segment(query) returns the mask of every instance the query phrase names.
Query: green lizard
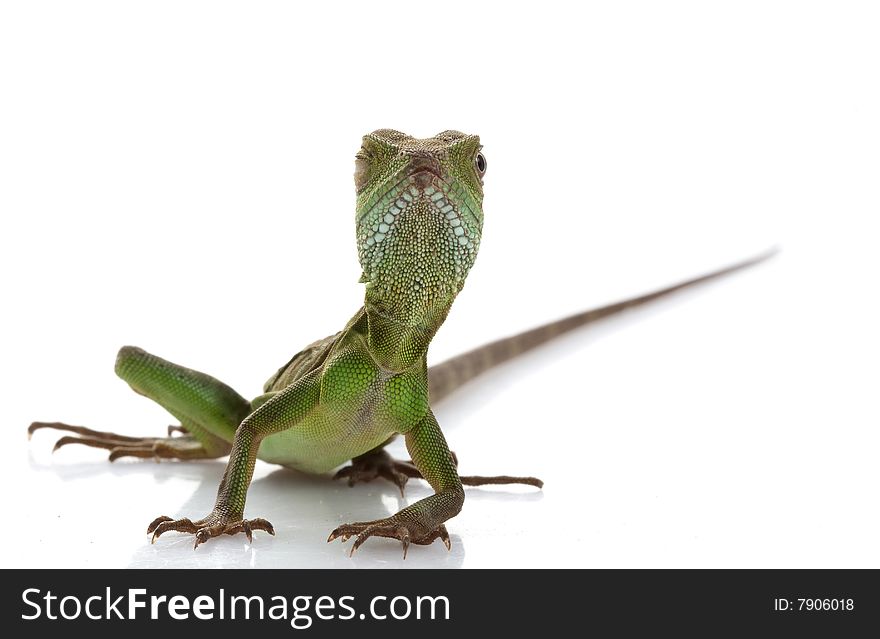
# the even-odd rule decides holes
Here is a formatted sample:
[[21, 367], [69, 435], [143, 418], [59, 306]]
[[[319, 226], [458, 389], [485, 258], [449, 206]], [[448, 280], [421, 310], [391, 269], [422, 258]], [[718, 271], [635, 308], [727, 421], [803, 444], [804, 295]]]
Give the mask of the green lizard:
[[[448, 130], [429, 139], [417, 139], [393, 130], [378, 130], [366, 136], [356, 158], [356, 234], [366, 301], [341, 332], [306, 346], [265, 383], [264, 393], [250, 402], [214, 377], [174, 364], [132, 346], [121, 348], [114, 369], [136, 392], [157, 401], [181, 423], [164, 437], [135, 438], [59, 423], [34, 422], [28, 433], [45, 428], [71, 432], [56, 443], [55, 449], [74, 443], [110, 450], [110, 461], [124, 457], [183, 459], [187, 460], [229, 457], [212, 512], [197, 521], [160, 516], [147, 526], [153, 541], [169, 530], [195, 534], [195, 547], [217, 535], [243, 532], [250, 540], [255, 529], [275, 534], [267, 519], [244, 519], [245, 502], [256, 459], [313, 473], [326, 473], [351, 460], [336, 476], [353, 483], [384, 477], [402, 489], [409, 478], [425, 478], [435, 493], [384, 519], [340, 525], [327, 540], [355, 538], [351, 553], [372, 536], [395, 538], [402, 543], [405, 557], [409, 544], [429, 544], [438, 539], [450, 547], [445, 522], [459, 513], [465, 498], [464, 485], [520, 483], [541, 487], [543, 482], [533, 477], [462, 477], [430, 406], [479, 373], [583, 324], [760, 261], [763, 256], [647, 295], [583, 313], [489, 344], [428, 370], [425, 357], [432, 338], [443, 323], [478, 254], [483, 220], [483, 177], [487, 167], [478, 136]], [[398, 434], [404, 435], [411, 462], [394, 461], [383, 448]]]

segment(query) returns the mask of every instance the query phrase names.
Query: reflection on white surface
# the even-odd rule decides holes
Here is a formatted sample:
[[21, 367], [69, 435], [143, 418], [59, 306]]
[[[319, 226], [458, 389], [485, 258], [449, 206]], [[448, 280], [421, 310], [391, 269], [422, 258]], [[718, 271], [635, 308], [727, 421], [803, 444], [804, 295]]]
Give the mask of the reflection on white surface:
[[[216, 538], [194, 550], [192, 535], [168, 533], [151, 545], [146, 535], [129, 540], [132, 553], [127, 565], [134, 568], [149, 567], [245, 567], [262, 568], [285, 567], [369, 567], [378, 568], [461, 567], [465, 554], [464, 545], [459, 535], [451, 534], [452, 551], [437, 543], [414, 552], [412, 546], [405, 562], [401, 561], [402, 551], [399, 543], [381, 539], [369, 540], [351, 559], [338, 542], [326, 543], [327, 534], [339, 523], [373, 519], [389, 515], [406, 505], [394, 486], [366, 485], [351, 487], [328, 478], [305, 475], [284, 469], [272, 470], [263, 467], [263, 476], [253, 482], [249, 494], [248, 513], [259, 513], [272, 521], [276, 531], [276, 537], [258, 531], [250, 545], [243, 535]], [[100, 460], [89, 463], [43, 465], [31, 458], [31, 471], [51, 473], [64, 482], [83, 480], [92, 486], [119, 486], [136, 476], [147, 474], [159, 485], [172, 484], [188, 496], [172, 514], [196, 518], [210, 512], [224, 465], [220, 462], [110, 464]], [[409, 503], [430, 494], [429, 489], [414, 480], [406, 489]], [[100, 504], [91, 501], [82, 507], [95, 510], [95, 517], [106, 516]], [[141, 515], [144, 522], [160, 513], [145, 512]]]

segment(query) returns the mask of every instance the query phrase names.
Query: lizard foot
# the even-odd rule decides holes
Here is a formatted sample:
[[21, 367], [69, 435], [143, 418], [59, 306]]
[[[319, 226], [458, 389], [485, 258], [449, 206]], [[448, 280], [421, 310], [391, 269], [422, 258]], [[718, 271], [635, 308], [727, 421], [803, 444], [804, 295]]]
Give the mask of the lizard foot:
[[[201, 459], [221, 456], [229, 451], [211, 451], [210, 455], [203, 445], [182, 426], [168, 426], [168, 437], [134, 437], [99, 431], [80, 426], [75, 426], [57, 422], [50, 423], [42, 422], [33, 422], [28, 429], [29, 438], [38, 430], [49, 429], [73, 433], [77, 436], [65, 436], [60, 438], [53, 448], [53, 452], [67, 445], [76, 444], [105, 449], [110, 451], [108, 458], [111, 462], [123, 457], [152, 458], [156, 460], [163, 459]], [[182, 435], [175, 436], [176, 431]]]
[[194, 549], [208, 540], [223, 534], [230, 535], [241, 533], [245, 534], [249, 542], [252, 542], [252, 533], [256, 530], [262, 530], [274, 536], [274, 526], [264, 518], [258, 518], [249, 520], [233, 518], [215, 512], [207, 517], [194, 522], [187, 518], [183, 518], [175, 520], [166, 516], [159, 516], [148, 525], [147, 534], [152, 534], [151, 543], [155, 543], [156, 539], [166, 532], [173, 531], [194, 534], [195, 538]]
[[[347, 478], [349, 487], [361, 482], [366, 483], [380, 477], [386, 479], [397, 485], [403, 497], [405, 484], [411, 478], [423, 479], [422, 475], [411, 460], [401, 461], [393, 459], [384, 449], [370, 451], [352, 459], [351, 464], [341, 469], [334, 475], [333, 479], [340, 479]], [[464, 486], [501, 485], [519, 484], [533, 486], [539, 488], [543, 488], [543, 481], [535, 477], [527, 476], [503, 476], [461, 476], [460, 480]], [[458, 462], [455, 452], [450, 452], [456, 467]]]
[[384, 450], [375, 450], [353, 458], [350, 465], [343, 468], [334, 475], [333, 479], [340, 479], [347, 478], [349, 487], [361, 482], [366, 483], [380, 477], [394, 483], [399, 489], [402, 497], [404, 493], [404, 488], [409, 478], [421, 478], [421, 474], [412, 463], [395, 460]]
[[357, 536], [349, 552], [350, 557], [368, 538], [375, 536], [397, 539], [403, 544], [403, 558], [406, 558], [409, 544], [428, 545], [438, 538], [443, 542], [447, 549], [451, 549], [451, 542], [446, 527], [442, 524], [432, 530], [427, 530], [417, 522], [396, 520], [393, 516], [385, 519], [341, 525], [331, 532], [327, 541], [331, 542], [339, 537], [344, 542], [353, 536]]

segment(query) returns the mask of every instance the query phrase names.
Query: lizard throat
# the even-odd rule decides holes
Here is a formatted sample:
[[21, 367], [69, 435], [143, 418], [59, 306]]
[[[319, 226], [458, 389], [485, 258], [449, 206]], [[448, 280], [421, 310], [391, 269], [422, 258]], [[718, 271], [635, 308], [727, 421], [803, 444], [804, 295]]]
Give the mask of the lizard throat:
[[478, 206], [468, 200], [454, 181], [447, 182], [425, 171], [409, 175], [368, 206], [358, 221], [359, 256], [369, 297], [381, 302], [387, 313], [403, 323], [410, 323], [429, 314], [437, 304], [449, 304], [462, 287], [478, 251], [481, 224], [473, 209]]
[[365, 307], [369, 322], [369, 341], [385, 357], [390, 368], [398, 368], [423, 355], [431, 339], [445, 319], [455, 297], [462, 287], [477, 253], [481, 229], [479, 219], [473, 212], [477, 204], [469, 202], [454, 182], [447, 182], [427, 171], [419, 171], [406, 177], [373, 202], [359, 218], [358, 229], [359, 256], [366, 284]]

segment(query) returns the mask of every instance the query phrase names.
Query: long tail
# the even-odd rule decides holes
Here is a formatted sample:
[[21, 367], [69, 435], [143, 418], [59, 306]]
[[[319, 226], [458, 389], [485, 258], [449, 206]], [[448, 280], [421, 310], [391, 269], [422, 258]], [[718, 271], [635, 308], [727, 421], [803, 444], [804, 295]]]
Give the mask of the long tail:
[[486, 371], [535, 348], [557, 337], [584, 325], [661, 298], [690, 287], [707, 282], [758, 264], [774, 256], [778, 251], [774, 248], [755, 257], [680, 283], [640, 296], [576, 314], [524, 332], [492, 342], [452, 358], [429, 369], [429, 390], [432, 403], [442, 399], [464, 384]]

